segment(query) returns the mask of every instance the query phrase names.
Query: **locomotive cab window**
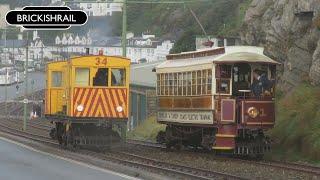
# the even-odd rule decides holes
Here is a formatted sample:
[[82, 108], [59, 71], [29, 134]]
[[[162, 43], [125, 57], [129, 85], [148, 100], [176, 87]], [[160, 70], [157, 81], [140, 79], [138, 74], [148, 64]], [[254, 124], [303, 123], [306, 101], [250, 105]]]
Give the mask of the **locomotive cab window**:
[[126, 73], [125, 69], [117, 68], [112, 68], [111, 71], [111, 85], [114, 86], [125, 86], [126, 82]]
[[51, 85], [53, 87], [61, 87], [62, 85], [62, 72], [60, 71], [52, 71], [52, 75], [50, 76], [52, 76], [51, 80], [52, 78]]
[[94, 78], [93, 79], [93, 86], [108, 86], [108, 69], [106, 68], [99, 68], [96, 73]]
[[78, 86], [89, 86], [90, 84], [90, 69], [88, 68], [76, 68], [75, 71], [75, 85]]

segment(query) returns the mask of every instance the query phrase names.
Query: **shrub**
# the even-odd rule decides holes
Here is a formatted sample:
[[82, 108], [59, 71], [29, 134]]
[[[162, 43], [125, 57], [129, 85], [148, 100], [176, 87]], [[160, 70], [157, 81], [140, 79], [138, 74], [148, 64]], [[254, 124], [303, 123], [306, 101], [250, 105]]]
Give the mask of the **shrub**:
[[320, 88], [311, 86], [312, 85], [303, 84], [296, 88], [289, 94], [281, 98], [276, 104], [276, 127], [269, 132], [272, 137], [275, 141], [275, 148], [277, 148], [287, 152], [295, 152], [306, 158], [315, 159], [320, 160]]
[[165, 129], [165, 125], [160, 124], [157, 122], [155, 117], [150, 117], [137, 127], [133, 130], [128, 133], [128, 138], [133, 139], [141, 140], [145, 140], [156, 141], [156, 137], [159, 131], [160, 131]]

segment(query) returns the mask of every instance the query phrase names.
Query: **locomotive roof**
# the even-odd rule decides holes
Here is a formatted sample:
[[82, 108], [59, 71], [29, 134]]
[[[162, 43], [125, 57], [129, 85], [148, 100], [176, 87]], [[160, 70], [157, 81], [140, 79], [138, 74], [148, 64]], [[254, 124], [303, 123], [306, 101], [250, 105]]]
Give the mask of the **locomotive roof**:
[[281, 64], [263, 54], [263, 47], [247, 46], [227, 46], [229, 47], [218, 48], [204, 49], [199, 51], [185, 52], [184, 53], [168, 55], [166, 61], [158, 66], [157, 65], [157, 69], [168, 68], [176, 68], [180, 67], [193, 66], [205, 64], [210, 64], [214, 63], [219, 64], [223, 64], [246, 63], [254, 63], [277, 64]]

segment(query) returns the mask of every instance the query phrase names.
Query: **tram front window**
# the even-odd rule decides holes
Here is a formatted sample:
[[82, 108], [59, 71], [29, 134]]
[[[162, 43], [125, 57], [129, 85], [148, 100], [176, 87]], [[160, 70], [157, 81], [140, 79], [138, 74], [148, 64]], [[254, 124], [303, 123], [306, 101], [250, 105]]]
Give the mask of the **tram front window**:
[[235, 64], [233, 67], [233, 95], [235, 96], [239, 96], [243, 95], [243, 93], [238, 91], [241, 90], [250, 90], [251, 72], [251, 68], [249, 64], [241, 63], [243, 64]]

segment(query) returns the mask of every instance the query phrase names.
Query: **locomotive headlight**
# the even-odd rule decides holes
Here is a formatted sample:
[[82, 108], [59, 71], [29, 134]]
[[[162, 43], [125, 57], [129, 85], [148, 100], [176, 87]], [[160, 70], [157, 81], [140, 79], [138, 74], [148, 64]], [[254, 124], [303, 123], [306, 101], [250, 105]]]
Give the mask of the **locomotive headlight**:
[[119, 113], [123, 111], [123, 107], [119, 106], [115, 109], [119, 112]]
[[83, 105], [78, 105], [77, 107], [77, 111], [82, 112], [84, 108]]
[[256, 118], [259, 114], [259, 110], [258, 112], [257, 108], [253, 107], [248, 108], [248, 112], [247, 110], [248, 115], [252, 118]]

